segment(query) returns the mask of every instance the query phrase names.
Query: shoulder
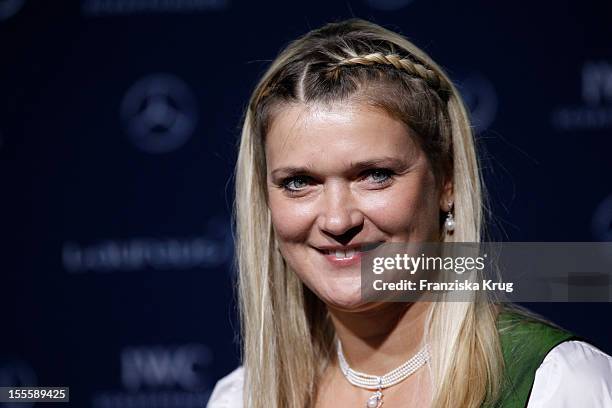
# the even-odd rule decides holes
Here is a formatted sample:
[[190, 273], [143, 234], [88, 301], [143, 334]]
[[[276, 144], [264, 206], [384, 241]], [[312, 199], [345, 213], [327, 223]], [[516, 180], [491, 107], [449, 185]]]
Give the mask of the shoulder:
[[612, 407], [612, 357], [586, 342], [578, 341], [567, 341], [556, 346], [549, 352], [537, 370], [528, 406], [530, 408], [536, 408], [553, 407], [558, 408], [584, 406], [594, 408]]
[[509, 312], [504, 312], [499, 315], [497, 324], [499, 332], [502, 351], [508, 374], [512, 374], [519, 379], [524, 379], [525, 375], [530, 376], [532, 380], [536, 370], [551, 350], [563, 342], [577, 339], [572, 333], [545, 322], [519, 313]]
[[510, 311], [501, 313], [498, 317], [498, 327], [504, 363], [503, 383], [500, 398], [500, 406], [526, 406], [534, 383], [536, 372], [550, 352], [557, 346], [567, 341], [576, 339], [573, 334], [531, 316]]
[[217, 382], [212, 392], [208, 402], [206, 408], [242, 408], [243, 404], [242, 402], [244, 371], [243, 366], [239, 366], [230, 373]]
[[497, 325], [503, 354], [505, 362], [516, 371], [522, 375], [527, 371], [534, 372], [543, 361], [546, 355], [556, 346], [566, 341], [578, 339], [571, 333], [548, 322], [519, 313], [511, 312], [503, 312], [498, 317]]

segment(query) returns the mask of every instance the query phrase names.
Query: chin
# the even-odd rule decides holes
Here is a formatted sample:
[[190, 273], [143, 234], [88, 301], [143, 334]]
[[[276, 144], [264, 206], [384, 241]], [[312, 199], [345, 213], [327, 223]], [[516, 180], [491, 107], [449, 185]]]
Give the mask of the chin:
[[320, 297], [323, 302], [329, 307], [339, 310], [346, 311], [357, 311], [363, 308], [366, 304], [366, 302], [362, 301], [361, 291], [359, 287], [356, 291], [336, 290], [324, 297]]

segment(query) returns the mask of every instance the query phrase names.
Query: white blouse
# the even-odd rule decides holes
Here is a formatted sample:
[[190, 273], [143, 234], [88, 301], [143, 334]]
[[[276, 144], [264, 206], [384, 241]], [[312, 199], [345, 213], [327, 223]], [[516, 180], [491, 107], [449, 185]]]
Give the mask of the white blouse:
[[[537, 370], [527, 408], [612, 408], [612, 357], [604, 353], [590, 344], [580, 341], [567, 341], [556, 346], [549, 352]], [[244, 367], [240, 366], [216, 383], [206, 408], [242, 408], [243, 378]]]

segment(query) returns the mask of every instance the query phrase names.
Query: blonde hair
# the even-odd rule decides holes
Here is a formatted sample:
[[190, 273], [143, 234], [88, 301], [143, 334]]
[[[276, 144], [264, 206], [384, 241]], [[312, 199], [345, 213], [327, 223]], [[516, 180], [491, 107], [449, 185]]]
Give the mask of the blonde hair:
[[[250, 99], [243, 125], [235, 174], [236, 259], [238, 270], [238, 290], [245, 383], [244, 404], [250, 408], [306, 407], [313, 405], [319, 376], [334, 354], [334, 332], [324, 305], [300, 280], [285, 262], [278, 248], [267, 203], [266, 178], [265, 136], [275, 113], [285, 105], [295, 103], [329, 103], [345, 100], [357, 101], [378, 108], [403, 121], [415, 131], [439, 181], [449, 176], [453, 182], [454, 214], [457, 225], [453, 235], [440, 234], [442, 241], [479, 242], [481, 238], [483, 212], [482, 183], [469, 119], [459, 93], [440, 67], [423, 52], [402, 36], [377, 25], [360, 19], [351, 19], [341, 22], [328, 24], [309, 33], [289, 44], [272, 63], [257, 85]], [[432, 407], [477, 407], [486, 402], [494, 401], [499, 392], [503, 364], [496, 325], [496, 316], [488, 298], [479, 298], [469, 302], [435, 302], [431, 308], [425, 334], [432, 350], [430, 369], [433, 386]]]

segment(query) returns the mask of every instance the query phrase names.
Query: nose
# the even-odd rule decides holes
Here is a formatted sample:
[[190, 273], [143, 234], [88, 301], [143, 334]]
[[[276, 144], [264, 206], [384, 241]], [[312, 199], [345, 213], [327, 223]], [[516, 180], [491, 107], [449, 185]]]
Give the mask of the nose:
[[363, 213], [359, 207], [358, 203], [350, 189], [350, 186], [345, 183], [339, 182], [326, 184], [322, 207], [319, 219], [319, 228], [323, 234], [334, 239], [344, 245], [350, 241], [363, 227], [364, 217]]

